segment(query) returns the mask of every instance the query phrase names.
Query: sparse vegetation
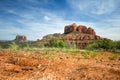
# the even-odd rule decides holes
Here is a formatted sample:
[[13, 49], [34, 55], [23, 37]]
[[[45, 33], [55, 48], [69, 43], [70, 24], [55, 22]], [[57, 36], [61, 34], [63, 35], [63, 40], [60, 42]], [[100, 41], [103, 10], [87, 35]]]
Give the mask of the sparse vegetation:
[[60, 40], [56, 38], [52, 38], [49, 42], [48, 44], [50, 48], [51, 47], [61, 48], [65, 48], [67, 46], [65, 41], [64, 40]]
[[2, 47], [0, 45], [0, 50], [2, 50]]
[[[46, 79], [60, 79], [66, 78], [64, 79], [69, 80], [71, 79], [70, 73], [76, 79], [86, 79], [86, 76], [80, 76], [77, 74], [83, 75], [83, 73], [82, 71], [84, 70], [85, 75], [96, 79], [96, 77], [90, 75], [91, 70], [93, 75], [100, 77], [98, 76], [107, 75], [101, 78], [106, 79], [106, 76], [111, 76], [116, 80], [119, 78], [119, 61], [116, 61], [120, 55], [118, 54], [116, 55], [113, 53], [108, 54], [110, 53], [100, 52], [102, 53], [101, 56], [99, 53], [99, 56], [105, 57], [107, 58], [102, 59], [98, 57], [97, 58], [95, 57], [97, 56], [97, 52], [91, 51], [84, 51], [76, 53], [74, 53], [76, 54], [71, 56], [71, 52], [70, 54], [65, 52], [64, 53], [62, 52], [55, 51], [55, 47], [54, 50], [50, 49], [48, 51], [44, 50], [28, 51], [14, 51], [4, 50], [0, 52], [1, 53], [0, 56], [1, 58], [0, 63], [3, 63], [0, 65], [0, 69], [2, 70], [0, 74], [1, 79], [5, 80], [6, 79], [12, 80], [17, 79], [32, 79], [34, 78], [35, 80], [40, 79], [45, 79], [46, 76], [52, 75], [56, 78], [51, 77], [51, 76]], [[105, 61], [106, 59], [110, 59], [110, 61]], [[105, 54], [108, 56], [102, 55], [103, 54]], [[62, 76], [61, 78], [61, 74], [63, 74]], [[78, 54], [79, 53], [79, 55], [75, 55]], [[92, 59], [94, 58], [96, 58], [96, 59]], [[55, 75], [52, 74], [55, 73]], [[9, 75], [9, 76], [6, 75], [10, 74]], [[106, 70], [103, 69], [105, 68]], [[109, 74], [112, 73], [114, 74]], [[32, 73], [32, 78], [31, 76]], [[109, 68], [108, 66], [109, 64]], [[63, 73], [64, 71], [64, 75]], [[30, 54], [32, 55], [29, 55]]]
[[90, 50], [94, 50], [98, 49], [99, 45], [95, 42], [93, 42], [93, 43], [87, 46], [86, 49]]
[[85, 58], [95, 58], [97, 56], [97, 52], [93, 51], [83, 51], [82, 53]]
[[118, 55], [114, 54], [115, 55], [112, 55], [108, 57], [110, 60], [114, 60], [117, 59]]
[[14, 42], [13, 42], [9, 45], [9, 49], [12, 50], [18, 50], [19, 48], [19, 46]]
[[63, 48], [62, 51], [68, 53], [76, 53], [80, 52], [80, 50], [76, 48]]
[[95, 41], [87, 46], [86, 49], [90, 50], [94, 50], [105, 51], [112, 51], [116, 52], [117, 49], [120, 49], [118, 48], [120, 44], [116, 44], [118, 43], [116, 41], [108, 40], [98, 40], [96, 41]]
[[116, 49], [120, 49], [120, 41], [115, 41], [116, 43]]
[[23, 49], [26, 50], [31, 50], [31, 48], [29, 43], [26, 43], [26, 44]]

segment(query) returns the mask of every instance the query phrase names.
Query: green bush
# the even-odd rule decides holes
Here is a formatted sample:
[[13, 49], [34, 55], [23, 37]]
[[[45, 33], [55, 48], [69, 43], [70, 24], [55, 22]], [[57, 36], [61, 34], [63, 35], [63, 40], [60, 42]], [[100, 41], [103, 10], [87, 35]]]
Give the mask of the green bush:
[[120, 49], [120, 41], [116, 41], [116, 49]]
[[26, 45], [24, 47], [25, 50], [31, 50], [30, 44], [28, 43], [26, 43]]
[[60, 40], [56, 38], [52, 38], [49, 42], [48, 46], [49, 44], [49, 48], [50, 47], [63, 48], [67, 46], [65, 41], [64, 40]]
[[116, 49], [116, 42], [115, 42], [111, 40], [97, 40], [87, 46], [86, 49], [91, 50], [107, 50], [112, 51]]
[[14, 42], [13, 42], [9, 45], [9, 49], [12, 50], [18, 50], [19, 48], [19, 46]]
[[0, 50], [2, 50], [2, 47], [0, 45]]
[[9, 46], [10, 42], [1, 42], [0, 45], [2, 49], [6, 49], [10, 47]]
[[110, 40], [103, 40], [102, 47], [101, 45], [102, 48], [107, 50], [111, 50], [115, 49], [116, 44], [115, 43], [114, 41]]
[[91, 50], [99, 49], [97, 48], [99, 47], [97, 43], [96, 44], [95, 42], [91, 44], [86, 47], [86, 49]]

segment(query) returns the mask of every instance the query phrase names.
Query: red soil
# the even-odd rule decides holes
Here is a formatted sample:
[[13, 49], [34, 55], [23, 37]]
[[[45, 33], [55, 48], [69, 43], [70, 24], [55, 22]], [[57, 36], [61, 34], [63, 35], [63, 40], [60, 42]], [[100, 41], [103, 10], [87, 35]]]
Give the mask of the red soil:
[[[107, 58], [100, 55], [97, 57], [93, 59], [93, 58], [84, 59], [81, 54], [76, 56], [66, 55], [58, 56], [54, 58], [46, 59], [45, 57], [38, 55], [37, 56], [33, 55], [28, 57], [29, 56], [19, 55], [15, 55], [19, 53], [6, 51], [0, 51], [0, 80], [120, 80], [120, 55], [118, 58], [114, 60], [110, 60]], [[104, 54], [109, 55], [114, 53], [105, 53], [104, 51]]]

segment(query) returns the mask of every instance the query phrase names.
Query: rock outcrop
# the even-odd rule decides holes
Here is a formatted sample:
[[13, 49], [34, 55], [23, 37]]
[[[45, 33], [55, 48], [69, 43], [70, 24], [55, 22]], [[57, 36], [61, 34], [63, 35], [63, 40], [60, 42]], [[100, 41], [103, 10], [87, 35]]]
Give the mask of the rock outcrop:
[[17, 35], [15, 39], [16, 42], [28, 42], [27, 37], [23, 35]]
[[77, 27], [78, 26], [74, 23], [71, 25], [65, 26], [64, 33], [68, 33], [71, 32], [76, 31]]
[[64, 31], [65, 35], [67, 33], [78, 31], [80, 33], [84, 33], [89, 34], [96, 35], [95, 31], [93, 31], [95, 30], [90, 27], [88, 29], [86, 26], [82, 25], [77, 26], [74, 22], [72, 25], [69, 25], [65, 26]]

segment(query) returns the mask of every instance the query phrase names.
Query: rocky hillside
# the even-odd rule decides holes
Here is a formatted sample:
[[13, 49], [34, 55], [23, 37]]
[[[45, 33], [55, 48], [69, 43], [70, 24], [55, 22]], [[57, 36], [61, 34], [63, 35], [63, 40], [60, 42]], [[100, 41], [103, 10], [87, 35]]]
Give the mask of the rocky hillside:
[[54, 34], [51, 34], [43, 37], [43, 39], [37, 41], [37, 43], [42, 43], [43, 44], [49, 42], [49, 41], [51, 37], [55, 37], [61, 40], [65, 40], [68, 44], [73, 45], [75, 44], [78, 48], [83, 48], [87, 46], [89, 44], [95, 40], [105, 40], [108, 38], [103, 38], [95, 34], [97, 33], [90, 27], [89, 27], [82, 25], [77, 25], [74, 23], [70, 25], [66, 25], [64, 29], [64, 33], [62, 34], [56, 34], [58, 33]]

